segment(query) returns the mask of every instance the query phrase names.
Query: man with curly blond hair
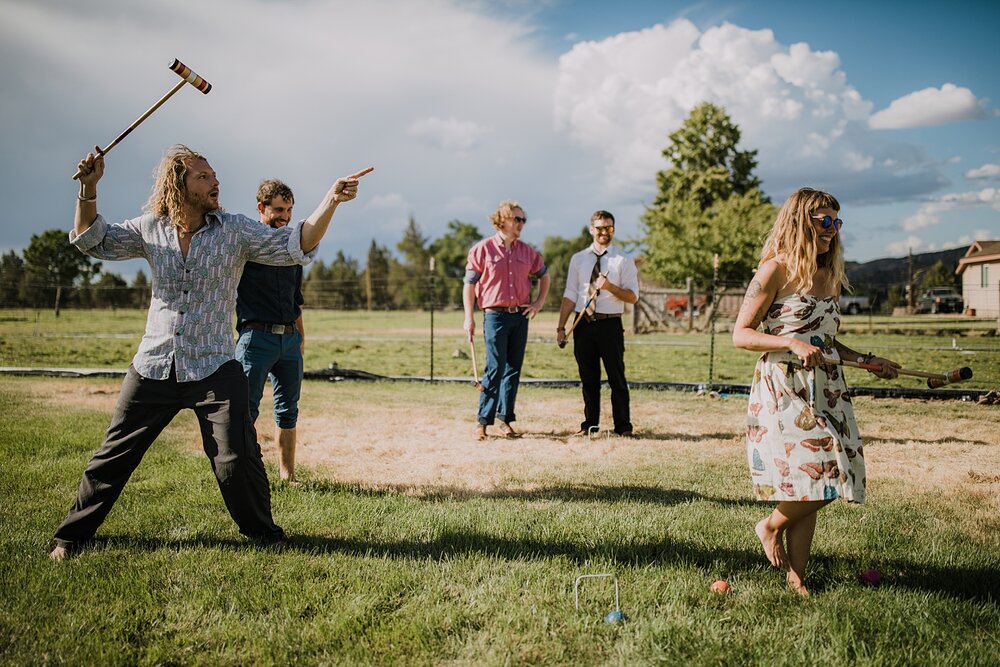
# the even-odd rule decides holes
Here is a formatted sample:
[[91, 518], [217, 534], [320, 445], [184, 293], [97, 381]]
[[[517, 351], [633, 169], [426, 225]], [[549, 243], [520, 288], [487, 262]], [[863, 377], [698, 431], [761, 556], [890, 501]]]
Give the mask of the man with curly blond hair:
[[[475, 334], [474, 306], [477, 302], [484, 313], [484, 330], [486, 358], [475, 433], [478, 440], [484, 440], [487, 435], [486, 428], [499, 418], [499, 428], [503, 437], [512, 438], [519, 436], [510, 424], [515, 420], [515, 404], [528, 334], [528, 323], [543, 307], [551, 280], [541, 255], [531, 246], [519, 239], [527, 220], [524, 209], [515, 201], [502, 201], [490, 218], [497, 234], [474, 245], [469, 251], [463, 293], [465, 317], [464, 328], [471, 344]], [[537, 297], [531, 301], [532, 278], [539, 283]]]
[[99, 148], [79, 162], [79, 190], [70, 242], [84, 253], [103, 260], [147, 259], [151, 268], [152, 295], [145, 334], [125, 378], [112, 420], [103, 442], [86, 467], [74, 504], [55, 534], [51, 559], [62, 560], [93, 537], [154, 440], [181, 409], [192, 409], [199, 420], [205, 453], [209, 456], [226, 506], [241, 533], [264, 543], [280, 543], [286, 538], [272, 518], [268, 483], [253, 425], [249, 418], [247, 380], [239, 363], [233, 359], [232, 319], [239, 277], [247, 260], [279, 265], [305, 264], [313, 259], [338, 205], [356, 197], [359, 178], [372, 168], [337, 180], [307, 221], [275, 230], [245, 216], [226, 213], [219, 205], [219, 180], [205, 157], [184, 146], [175, 144], [161, 161], [145, 216], [110, 225], [97, 212], [97, 185], [104, 173], [105, 159]]

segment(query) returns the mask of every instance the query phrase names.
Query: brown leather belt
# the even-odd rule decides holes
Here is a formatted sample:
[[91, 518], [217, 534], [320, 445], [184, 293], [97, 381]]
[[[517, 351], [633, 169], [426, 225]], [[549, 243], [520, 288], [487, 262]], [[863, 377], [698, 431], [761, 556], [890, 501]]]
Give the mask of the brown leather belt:
[[241, 330], [246, 329], [258, 330], [278, 335], [283, 335], [290, 334], [296, 331], [293, 323], [267, 323], [251, 321], [242, 323]]
[[509, 313], [520, 313], [522, 306], [496, 306], [492, 307], [487, 307], [483, 310], [489, 311]]
[[608, 314], [602, 313], [594, 313], [592, 316], [584, 315], [584, 319], [591, 321], [605, 320], [608, 319], [619, 318], [623, 317], [621, 313]]

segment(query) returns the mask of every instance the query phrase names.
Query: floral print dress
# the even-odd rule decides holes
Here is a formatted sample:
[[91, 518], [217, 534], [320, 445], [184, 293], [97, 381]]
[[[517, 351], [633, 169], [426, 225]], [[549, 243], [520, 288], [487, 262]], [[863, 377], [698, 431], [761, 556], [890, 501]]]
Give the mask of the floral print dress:
[[[803, 368], [794, 354], [782, 351], [761, 354], [755, 368], [747, 415], [746, 442], [748, 461], [755, 497], [762, 501], [811, 501], [841, 498], [851, 502], [864, 502], [866, 479], [863, 449], [841, 366], [828, 364], [810, 371]], [[839, 358], [834, 341], [840, 325], [840, 312], [835, 297], [822, 298], [801, 294], [791, 294], [772, 303], [763, 323], [765, 334], [794, 337], [822, 348], [826, 357]]]

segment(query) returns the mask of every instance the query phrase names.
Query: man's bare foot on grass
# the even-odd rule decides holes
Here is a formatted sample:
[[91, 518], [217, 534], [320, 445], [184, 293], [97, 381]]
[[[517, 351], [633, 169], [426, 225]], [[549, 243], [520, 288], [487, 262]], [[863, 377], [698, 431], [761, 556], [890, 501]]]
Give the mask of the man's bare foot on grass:
[[788, 569], [788, 562], [784, 547], [782, 543], [781, 534], [777, 529], [773, 529], [768, 526], [768, 517], [755, 524], [755, 532], [763, 547], [765, 554], [772, 565], [777, 568], [782, 569]]
[[49, 558], [54, 561], [63, 561], [69, 558], [69, 552], [65, 547], [61, 546], [55, 546], [49, 555]]
[[520, 437], [520, 433], [516, 432], [510, 424], [502, 421], [498, 421], [497, 424], [500, 431], [503, 436], [508, 439], [515, 439]]
[[478, 441], [483, 441], [487, 439], [487, 435], [486, 426], [479, 424], [474, 431], [474, 435]]

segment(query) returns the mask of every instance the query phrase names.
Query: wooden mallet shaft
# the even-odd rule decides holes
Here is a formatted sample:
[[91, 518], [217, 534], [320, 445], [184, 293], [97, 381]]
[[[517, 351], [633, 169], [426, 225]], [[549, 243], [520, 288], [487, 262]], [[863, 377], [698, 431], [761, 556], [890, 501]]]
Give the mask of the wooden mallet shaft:
[[559, 345], [560, 349], [565, 348], [570, 335], [577, 326], [591, 304], [596, 298], [600, 291], [601, 290], [595, 290], [595, 292], [589, 297], [582, 310], [577, 315], [574, 321], [565, 333], [565, 339]]
[[472, 384], [478, 391], [482, 392], [486, 389], [482, 385], [479, 379], [474, 341], [473, 339], [469, 339], [473, 373], [473, 379]]
[[[970, 379], [974, 376], [970, 367], [963, 367], [942, 373], [936, 373], [900, 368], [895, 370], [898, 374], [915, 377], [926, 378], [928, 387], [932, 389], [939, 388], [946, 385]], [[826, 365], [840, 365], [876, 371], [882, 369], [879, 365], [836, 359], [824, 356], [822, 361]]]
[[[174, 59], [168, 67], [181, 77], [180, 81], [169, 91], [147, 110], [109, 144], [99, 151], [99, 155], [105, 155], [119, 143], [188, 82], [204, 94], [208, 94], [213, 86], [204, 79], [178, 60]], [[83, 172], [77, 171], [73, 177], [74, 181], [81, 176]]]

